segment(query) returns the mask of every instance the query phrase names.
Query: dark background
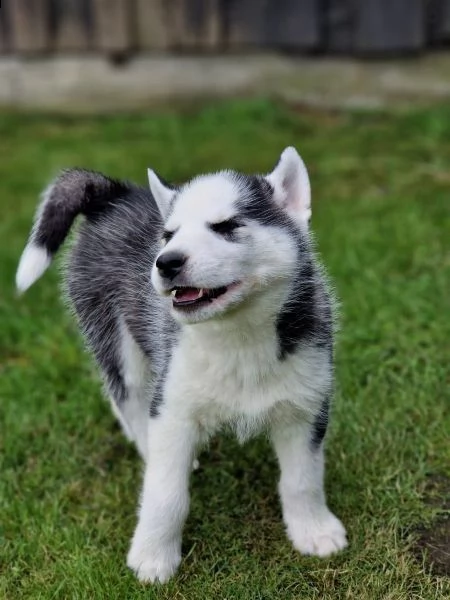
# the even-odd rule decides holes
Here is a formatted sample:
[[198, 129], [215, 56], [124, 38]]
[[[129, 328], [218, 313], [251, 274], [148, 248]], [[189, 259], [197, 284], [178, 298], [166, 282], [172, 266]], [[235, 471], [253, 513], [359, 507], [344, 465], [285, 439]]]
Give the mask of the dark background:
[[450, 0], [2, 0], [0, 12], [0, 54], [97, 53], [108, 55], [113, 59], [123, 59], [141, 52], [201, 52], [218, 53], [246, 50], [277, 49], [295, 53], [310, 53], [372, 57], [396, 56], [427, 51], [450, 44]]

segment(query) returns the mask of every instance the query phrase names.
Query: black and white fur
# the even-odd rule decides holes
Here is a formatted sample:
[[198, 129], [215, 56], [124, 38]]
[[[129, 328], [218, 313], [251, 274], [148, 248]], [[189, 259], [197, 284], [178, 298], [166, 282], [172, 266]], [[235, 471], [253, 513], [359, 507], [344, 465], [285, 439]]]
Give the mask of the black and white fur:
[[189, 509], [189, 477], [199, 448], [214, 432], [228, 424], [242, 440], [263, 430], [270, 434], [281, 468], [279, 487], [287, 533], [296, 549], [305, 554], [326, 556], [347, 546], [343, 524], [327, 508], [323, 486], [324, 470], [323, 439], [326, 431], [333, 380], [333, 328], [330, 296], [313, 253], [308, 227], [311, 213], [309, 180], [306, 168], [294, 148], [286, 148], [274, 170], [268, 176], [249, 176], [230, 171], [200, 176], [179, 187], [171, 187], [149, 170], [150, 191], [97, 173], [76, 169], [63, 172], [45, 193], [17, 272], [17, 288], [23, 292], [45, 271], [79, 213], [85, 215], [66, 269], [67, 290], [82, 330], [102, 372], [112, 406], [127, 436], [134, 441], [146, 465], [138, 522], [128, 556], [128, 564], [142, 582], [167, 581], [180, 565], [182, 529]]

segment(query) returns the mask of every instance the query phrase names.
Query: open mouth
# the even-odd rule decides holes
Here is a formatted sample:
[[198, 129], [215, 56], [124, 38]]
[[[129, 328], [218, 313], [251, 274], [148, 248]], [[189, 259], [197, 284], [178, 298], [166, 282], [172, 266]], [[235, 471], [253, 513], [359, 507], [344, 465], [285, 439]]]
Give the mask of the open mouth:
[[191, 307], [210, 303], [227, 292], [231, 286], [223, 286], [216, 288], [209, 289], [205, 288], [181, 287], [176, 286], [171, 291], [173, 306], [177, 308]]

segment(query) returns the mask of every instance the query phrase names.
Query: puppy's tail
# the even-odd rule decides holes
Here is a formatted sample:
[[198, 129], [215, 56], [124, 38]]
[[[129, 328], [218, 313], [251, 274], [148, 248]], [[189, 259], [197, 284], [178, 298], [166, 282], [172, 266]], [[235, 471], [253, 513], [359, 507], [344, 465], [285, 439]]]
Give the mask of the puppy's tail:
[[99, 173], [78, 169], [70, 169], [62, 172], [48, 188], [42, 193], [42, 200], [36, 212], [34, 223], [28, 242], [21, 256], [16, 275], [16, 285], [19, 292], [24, 292], [43, 274], [50, 264], [54, 255], [65, 239], [73, 222], [79, 213], [88, 217], [100, 214], [118, 199], [126, 195], [130, 190], [130, 186], [125, 183], [113, 180]]

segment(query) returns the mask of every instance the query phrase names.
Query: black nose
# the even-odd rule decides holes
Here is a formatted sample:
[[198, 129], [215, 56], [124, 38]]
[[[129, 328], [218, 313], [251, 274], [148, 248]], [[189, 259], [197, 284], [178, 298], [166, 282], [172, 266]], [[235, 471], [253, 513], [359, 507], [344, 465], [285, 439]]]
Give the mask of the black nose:
[[178, 252], [174, 251], [170, 251], [162, 254], [157, 258], [156, 262], [156, 266], [158, 269], [161, 276], [166, 278], [173, 279], [181, 270], [183, 266], [187, 259], [184, 255]]

